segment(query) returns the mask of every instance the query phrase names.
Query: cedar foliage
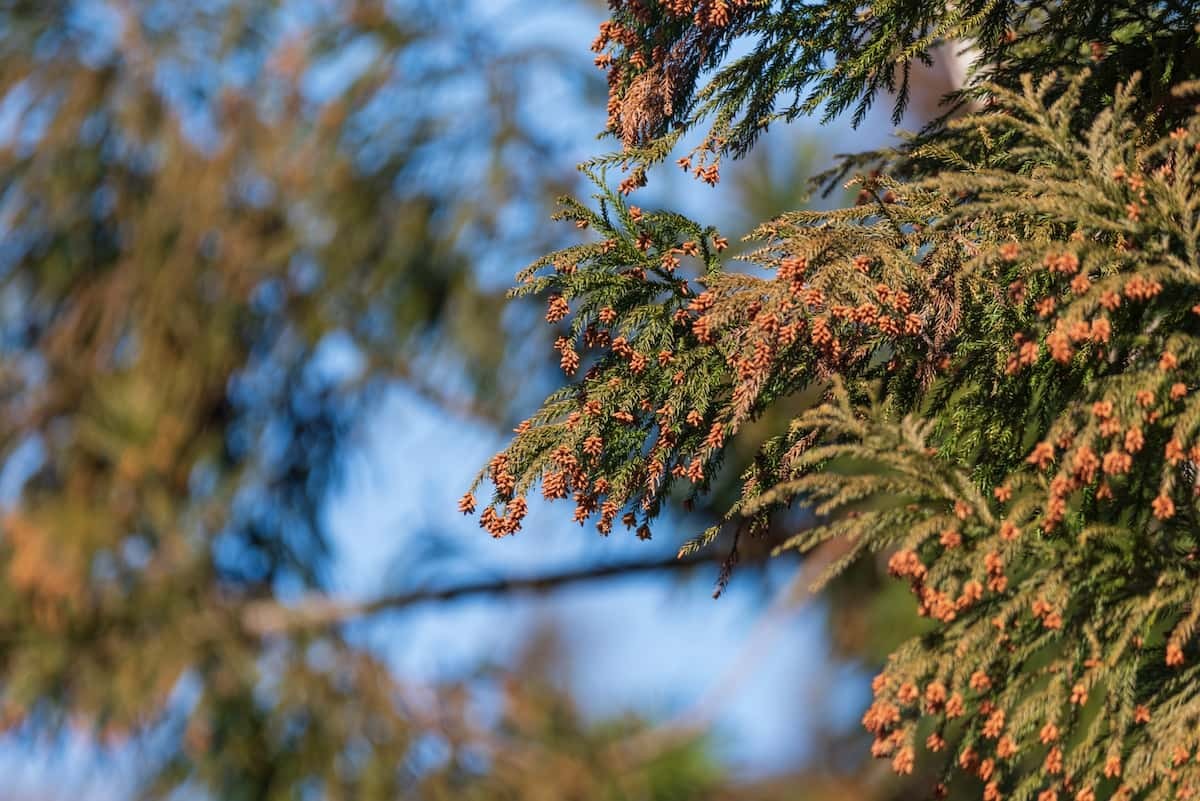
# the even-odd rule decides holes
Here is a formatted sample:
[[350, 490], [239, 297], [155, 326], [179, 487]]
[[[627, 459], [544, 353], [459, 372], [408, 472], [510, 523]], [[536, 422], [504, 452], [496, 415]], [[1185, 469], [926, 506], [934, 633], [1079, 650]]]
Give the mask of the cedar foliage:
[[[559, 216], [592, 233], [590, 241], [549, 255], [521, 273], [515, 294], [548, 297], [547, 322], [565, 325], [556, 345], [569, 382], [550, 397], [479, 476], [495, 486], [479, 522], [496, 537], [519, 530], [530, 491], [575, 501], [575, 519], [609, 533], [618, 520], [644, 539], [672, 496], [702, 496], [721, 467], [725, 447], [752, 421], [805, 391], [820, 399], [763, 440], [724, 525], [749, 537], [796, 506], [811, 509], [818, 521], [782, 546], [806, 551], [837, 537], [852, 547], [825, 575], [826, 581], [863, 553], [888, 551], [890, 573], [907, 580], [933, 628], [896, 650], [874, 683], [875, 701], [864, 717], [876, 754], [905, 775], [919, 758], [943, 764], [939, 795], [955, 782], [997, 799], [1191, 798], [1200, 792], [1200, 599], [1197, 595], [1200, 331], [1200, 45], [1196, 3], [1072, 2], [754, 2], [750, 0], [615, 0], [595, 46], [610, 82], [609, 131], [623, 148], [584, 167], [599, 187], [592, 206], [567, 198]], [[884, 90], [902, 113], [912, 66], [968, 44], [976, 55], [968, 85], [948, 99], [945, 115], [895, 149], [849, 156], [818, 183], [849, 175], [861, 194], [851, 209], [791, 212], [759, 226], [744, 270], [725, 262], [718, 232], [668, 211], [640, 209], [627, 198], [688, 131], [708, 125], [703, 143], [679, 163], [714, 184], [722, 157], [743, 155], [772, 121], [850, 110], [857, 122]], [[711, 544], [719, 526], [682, 545], [681, 555]], [[609, 187], [607, 168], [628, 170], [618, 190]], [[749, 52], [729, 61], [735, 41]]]

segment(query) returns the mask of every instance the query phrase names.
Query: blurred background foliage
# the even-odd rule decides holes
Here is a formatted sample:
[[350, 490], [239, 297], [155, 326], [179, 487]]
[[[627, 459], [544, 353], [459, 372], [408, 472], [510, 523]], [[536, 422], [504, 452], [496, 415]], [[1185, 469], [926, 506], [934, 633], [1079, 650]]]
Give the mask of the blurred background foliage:
[[[502, 432], [538, 401], [551, 363], [541, 311], [502, 300], [513, 271], [576, 233], [546, 223], [554, 196], [577, 186], [572, 164], [590, 152], [562, 122], [568, 116], [597, 132], [603, 120], [603, 90], [584, 53], [565, 49], [554, 35], [511, 36], [528, 4], [437, 0], [0, 0], [0, 501], [0, 719], [4, 748], [23, 753], [71, 732], [107, 755], [135, 753], [136, 769], [110, 784], [107, 797], [535, 799], [878, 799], [907, 797], [928, 775], [904, 783], [868, 764], [858, 728], [829, 724], [810, 759], [768, 777], [731, 772], [699, 727], [622, 713], [584, 715], [571, 695], [556, 633], [512, 629], [526, 644], [519, 659], [432, 684], [409, 682], [337, 616], [292, 626], [294, 609], [329, 591], [334, 555], [325, 507], [363, 424], [398, 385], [441, 412], [450, 438], [464, 422]], [[728, 236], [807, 200], [806, 180], [827, 156], [811, 133], [776, 136], [729, 176], [719, 192]], [[907, 595], [867, 563], [832, 588], [828, 628], [836, 659], [873, 667], [908, 630]], [[742, 546], [740, 581], [770, 586], [760, 565], [774, 535]], [[662, 569], [658, 556], [629, 570], [668, 583], [691, 567], [714, 579], [712, 562]], [[565, 26], [595, 23], [603, 3], [555, 3]], [[529, 587], [542, 590], [602, 577], [584, 567]], [[679, 510], [679, 542], [705, 524], [707, 509]], [[655, 187], [705, 207], [697, 184], [676, 180]], [[935, 98], [942, 78], [932, 72], [923, 86]], [[283, 616], [266, 626], [249, 609]]]

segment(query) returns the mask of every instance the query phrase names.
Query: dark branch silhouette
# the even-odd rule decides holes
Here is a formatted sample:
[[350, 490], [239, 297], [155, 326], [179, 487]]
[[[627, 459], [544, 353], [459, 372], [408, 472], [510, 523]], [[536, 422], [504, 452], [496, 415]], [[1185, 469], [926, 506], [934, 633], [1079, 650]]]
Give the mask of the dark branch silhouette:
[[260, 636], [343, 623], [380, 613], [428, 603], [443, 602], [464, 598], [529, 593], [545, 593], [568, 585], [645, 573], [687, 569], [703, 564], [715, 564], [711, 555], [697, 555], [678, 558], [672, 555], [650, 560], [592, 565], [536, 575], [499, 578], [437, 588], [425, 588], [392, 594], [365, 601], [344, 601], [322, 596], [310, 596], [292, 605], [270, 600], [251, 602], [243, 611], [243, 622], [247, 631]]

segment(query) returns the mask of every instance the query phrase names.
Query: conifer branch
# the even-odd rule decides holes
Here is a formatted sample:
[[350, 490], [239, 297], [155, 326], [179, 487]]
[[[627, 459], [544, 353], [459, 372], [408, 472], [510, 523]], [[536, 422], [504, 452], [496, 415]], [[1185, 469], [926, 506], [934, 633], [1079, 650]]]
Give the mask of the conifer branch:
[[[1051, 3], [1032, 8], [1015, 2], [789, 4], [682, 0], [653, 8], [618, 0], [596, 46], [610, 70], [610, 126], [626, 149], [594, 163], [634, 169], [617, 192], [596, 172], [598, 210], [568, 200], [561, 215], [600, 239], [552, 255], [522, 273], [518, 294], [548, 294], [547, 322], [570, 326], [556, 344], [568, 380], [485, 468], [460, 507], [473, 512], [477, 487], [492, 485], [478, 522], [495, 537], [519, 530], [531, 492], [575, 502], [575, 519], [607, 533], [617, 520], [646, 534], [669, 497], [707, 495], [735, 438], [757, 450], [725, 519], [751, 534], [800, 505], [817, 521], [779, 549], [845, 549], [812, 582], [819, 586], [866, 553], [889, 552], [888, 572], [907, 581], [933, 631], [896, 649], [873, 687], [877, 699], [862, 720], [896, 773], [913, 774], [920, 747], [984, 781], [984, 799], [1189, 798], [1200, 794], [1198, 664], [1200, 396], [1200, 113], [1166, 98], [1193, 96], [1197, 71], [1195, 4]], [[825, 109], [863, 115], [881, 88], [905, 100], [910, 65], [956, 38], [977, 46], [977, 69], [941, 119], [897, 149], [856, 156], [825, 178], [858, 169], [859, 202], [850, 209], [790, 212], [759, 227], [750, 260], [763, 272], [729, 269], [715, 233], [671, 212], [642, 210], [626, 200], [682, 132], [709, 120], [711, 136], [679, 163], [713, 184], [721, 156], [744, 154], [769, 122]], [[750, 53], [726, 64], [726, 46], [738, 36]], [[712, 528], [681, 548], [691, 554], [711, 540]], [[1170, 69], [1137, 74], [1148, 57]], [[797, 397], [812, 398], [810, 408], [792, 412]]]

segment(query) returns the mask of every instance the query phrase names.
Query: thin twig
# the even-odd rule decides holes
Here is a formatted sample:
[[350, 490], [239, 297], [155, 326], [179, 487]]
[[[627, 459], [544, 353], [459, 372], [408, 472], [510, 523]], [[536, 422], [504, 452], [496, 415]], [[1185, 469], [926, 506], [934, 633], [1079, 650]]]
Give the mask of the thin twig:
[[811, 552], [792, 578], [779, 592], [755, 623], [736, 657], [697, 700], [673, 719], [623, 742], [618, 746], [624, 754], [644, 758], [646, 754], [664, 750], [698, 735], [709, 729], [745, 674], [764, 661], [763, 657], [782, 630], [782, 624], [814, 598], [811, 587], [827, 567], [843, 556], [852, 545], [846, 539], [838, 538], [824, 542]]

